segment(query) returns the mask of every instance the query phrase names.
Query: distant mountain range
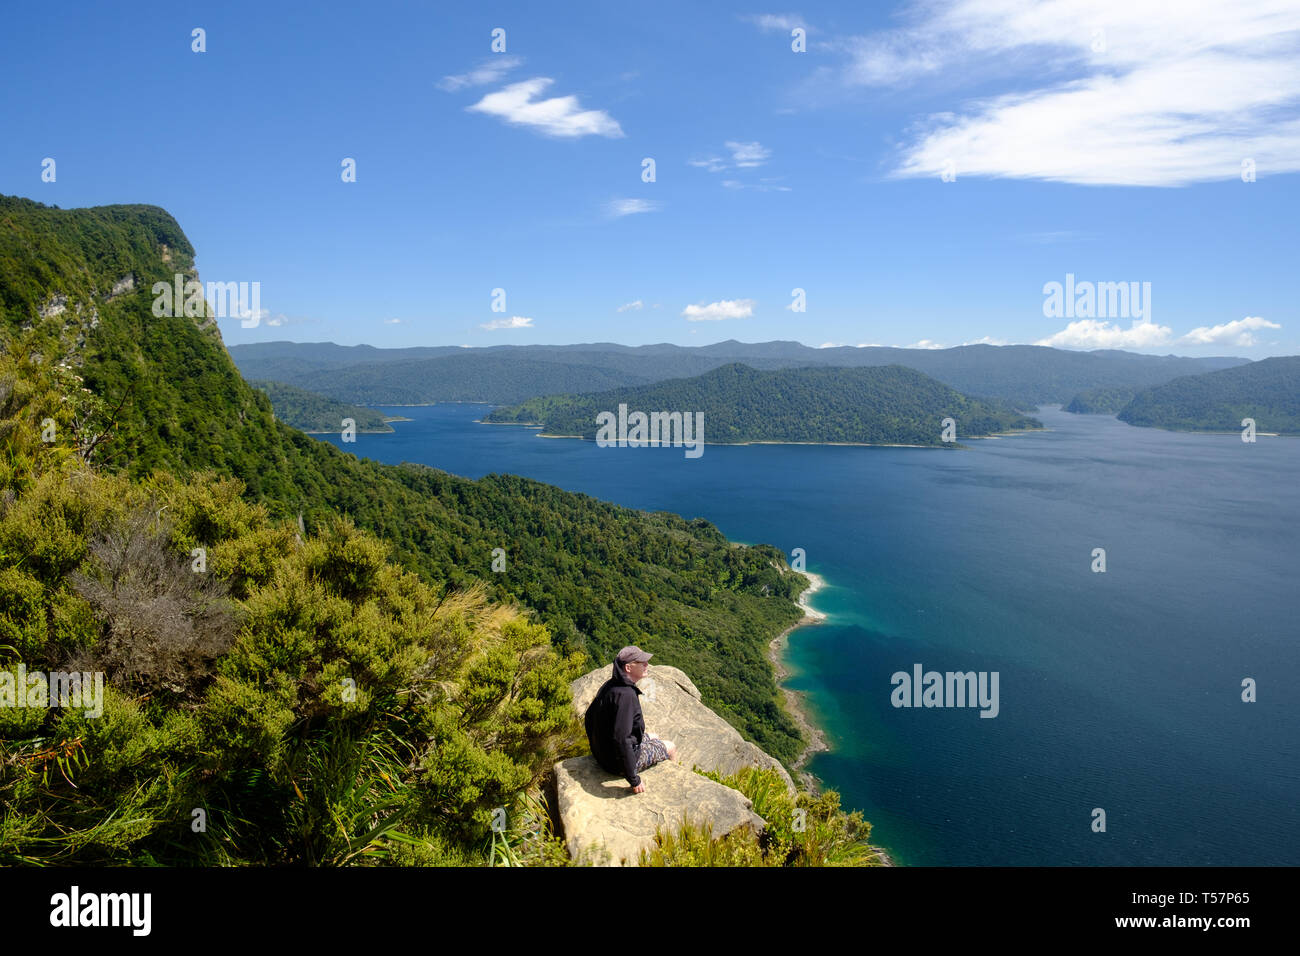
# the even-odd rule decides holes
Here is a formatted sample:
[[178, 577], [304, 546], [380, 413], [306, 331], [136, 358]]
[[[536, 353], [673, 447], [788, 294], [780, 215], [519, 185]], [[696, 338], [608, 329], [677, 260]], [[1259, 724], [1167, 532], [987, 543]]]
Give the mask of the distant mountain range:
[[497, 404], [515, 404], [545, 395], [610, 390], [699, 375], [729, 364], [741, 363], [758, 371], [802, 367], [852, 367], [900, 365], [919, 371], [971, 397], [1004, 399], [1025, 410], [1040, 404], [1066, 404], [1081, 391], [1104, 387], [1146, 388], [1175, 378], [1247, 364], [1247, 359], [1229, 357], [1195, 358], [1143, 355], [1114, 350], [1078, 352], [1028, 345], [1004, 346], [973, 345], [941, 350], [848, 347], [814, 348], [790, 341], [747, 343], [730, 340], [706, 346], [688, 347], [665, 344], [632, 347], [606, 343], [559, 346], [431, 347], [394, 349], [315, 343], [278, 342], [231, 346], [228, 350], [245, 378], [276, 380], [345, 402], [376, 405], [423, 404], [444, 401], [479, 401]]
[[1006, 402], [974, 400], [918, 371], [898, 365], [862, 368], [807, 368], [759, 370], [736, 362], [694, 377], [591, 394], [548, 396], [494, 411], [484, 418], [488, 422], [542, 424], [547, 434], [598, 438], [597, 415], [624, 407], [628, 413], [672, 412], [688, 416], [702, 413], [703, 439], [706, 443], [789, 442], [895, 444], [942, 446], [943, 419], [953, 418], [956, 437], [974, 437], [1016, 429], [1041, 427], [1040, 423], [1019, 414]]

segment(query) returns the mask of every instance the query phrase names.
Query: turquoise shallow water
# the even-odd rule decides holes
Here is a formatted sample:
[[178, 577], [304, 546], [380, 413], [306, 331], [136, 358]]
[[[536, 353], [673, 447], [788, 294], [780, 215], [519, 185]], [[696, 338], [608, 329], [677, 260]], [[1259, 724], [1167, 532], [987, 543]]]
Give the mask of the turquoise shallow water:
[[[1110, 417], [1073, 416], [1048, 407], [1038, 413], [1051, 431], [979, 441], [959, 451], [815, 446], [708, 446], [701, 459], [686, 459], [682, 449], [602, 449], [589, 442], [541, 439], [530, 429], [475, 424], [486, 406], [445, 405], [387, 410], [413, 418], [392, 435], [364, 436], [340, 448], [385, 462], [417, 461], [470, 477], [508, 471], [633, 507], [706, 517], [732, 539], [807, 550], [808, 567], [829, 581], [813, 602], [830, 622], [794, 633], [788, 659], [833, 750], [814, 758], [809, 768], [875, 824], [875, 837], [906, 864], [1294, 865], [1300, 862], [1299, 652], [1294, 577], [1300, 566], [1300, 440], [1261, 438], [1252, 446], [1231, 435], [1193, 435], [1131, 428]], [[895, 708], [890, 677], [919, 663], [927, 670], [999, 673], [999, 714], [989, 720], [970, 708]], [[1258, 683], [1258, 702], [1241, 702], [1241, 681], [1248, 676]], [[1107, 572], [1091, 572], [1092, 550], [1106, 549]], [[1091, 831], [1094, 807], [1106, 810], [1106, 833]]]

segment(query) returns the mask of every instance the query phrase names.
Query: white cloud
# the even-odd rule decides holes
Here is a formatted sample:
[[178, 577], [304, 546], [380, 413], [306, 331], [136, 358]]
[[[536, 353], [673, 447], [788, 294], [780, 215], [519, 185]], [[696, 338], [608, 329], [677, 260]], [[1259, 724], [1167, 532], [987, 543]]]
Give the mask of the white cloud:
[[481, 325], [480, 327], [486, 330], [515, 329], [524, 328], [534, 328], [532, 317], [513, 316], [507, 319], [497, 319]]
[[658, 211], [662, 205], [657, 201], [631, 198], [612, 200], [605, 205], [607, 214], [616, 217], [634, 214]]
[[915, 349], [937, 350], [947, 348], [947, 346], [928, 339], [922, 339], [914, 343], [903, 346], [899, 346], [900, 348]]
[[714, 156], [699, 160], [692, 160], [688, 161], [688, 165], [706, 169], [709, 172], [717, 172], [722, 171], [728, 168], [726, 162], [719, 157]]
[[382, 323], [392, 325], [399, 324], [403, 324], [403, 320], [399, 318], [384, 319]]
[[915, 0], [908, 12], [910, 26], [833, 43], [848, 59], [839, 77], [847, 84], [889, 87], [958, 75], [969, 85], [1000, 86], [1002, 91], [962, 106], [959, 113], [937, 113], [908, 133], [894, 176], [937, 178], [950, 160], [959, 175], [1018, 178], [1085, 184], [1180, 186], [1202, 181], [1239, 179], [1243, 160], [1254, 159], [1260, 175], [1300, 171], [1300, 120], [1294, 113], [1300, 98], [1300, 5], [1291, 0], [1261, 0], [1244, 5], [1211, 0], [1180, 0], [1176, 6], [1119, 0]]
[[1036, 345], [1063, 348], [1090, 349], [1119, 349], [1148, 348], [1167, 344], [1173, 331], [1169, 328], [1141, 320], [1135, 320], [1129, 329], [1123, 329], [1118, 324], [1112, 325], [1108, 320], [1083, 319], [1069, 323], [1066, 328], [1046, 338], [1036, 341]]
[[542, 100], [533, 99], [554, 82], [552, 78], [538, 77], [512, 84], [496, 92], [488, 94], [466, 110], [488, 114], [514, 125], [527, 126], [545, 135], [564, 138], [597, 135], [620, 139], [624, 134], [619, 124], [607, 113], [601, 110], [581, 110], [576, 96], [555, 97]]
[[726, 147], [732, 150], [733, 163], [738, 168], [748, 168], [762, 165], [771, 156], [771, 150], [764, 147], [757, 141], [748, 143], [729, 141], [725, 143]]
[[1193, 329], [1179, 340], [1179, 344], [1196, 345], [1212, 345], [1225, 344], [1246, 347], [1256, 345], [1256, 340], [1252, 332], [1263, 328], [1280, 329], [1282, 325], [1261, 318], [1249, 316], [1241, 319], [1214, 326], [1204, 326]]
[[681, 314], [690, 321], [709, 321], [751, 317], [757, 301], [750, 299], [722, 300], [704, 305], [687, 305]]
[[965, 345], [984, 344], [996, 346], [1004, 346], [1014, 344], [1006, 340], [994, 338], [986, 335], [978, 339], [961, 343]]
[[267, 309], [260, 309], [255, 311], [250, 309], [243, 309], [238, 311], [237, 315], [229, 317], [220, 317], [222, 321], [239, 321], [244, 328], [253, 328], [262, 326], [273, 327], [319, 323], [320, 319], [304, 316], [290, 316], [283, 313], [273, 313]]
[[448, 91], [456, 91], [470, 86], [487, 85], [496, 82], [509, 71], [523, 62], [523, 57], [498, 55], [481, 62], [479, 66], [464, 74], [446, 76], [437, 84], [439, 88]]
[[750, 189], [760, 191], [792, 191], [791, 187], [775, 184], [776, 178], [762, 179], [759, 183], [745, 183], [734, 180], [723, 180], [720, 184], [726, 188], [737, 190]]
[[644, 304], [642, 300], [635, 300], [635, 301], [627, 303], [618, 307], [616, 311], [620, 313], [630, 310], [639, 310], [643, 308]]
[[780, 32], [788, 34], [795, 28], [800, 27], [811, 33], [812, 31], [797, 14], [754, 14], [742, 16], [743, 20], [753, 23], [764, 32]]
[[724, 144], [731, 153], [730, 159], [724, 159], [716, 155], [697, 160], [689, 160], [688, 164], [714, 173], [732, 169], [740, 169], [753, 168], [764, 164], [771, 157], [771, 150], [757, 141], [749, 142], [728, 141]]

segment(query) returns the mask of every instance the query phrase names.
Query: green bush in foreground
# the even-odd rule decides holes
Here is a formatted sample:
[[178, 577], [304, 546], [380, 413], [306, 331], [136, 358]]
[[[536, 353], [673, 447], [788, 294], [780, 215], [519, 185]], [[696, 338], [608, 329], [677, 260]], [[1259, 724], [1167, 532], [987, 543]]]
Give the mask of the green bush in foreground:
[[708, 824], [699, 825], [689, 820], [674, 832], [657, 832], [655, 849], [641, 853], [641, 866], [772, 867], [795, 866], [880, 866], [877, 852], [869, 843], [871, 826], [858, 811], [847, 814], [840, 810], [838, 793], [829, 790], [815, 796], [804, 791], [793, 797], [775, 770], [747, 767], [732, 775], [699, 771], [702, 775], [737, 790], [752, 800], [754, 812], [768, 822], [761, 835], [743, 827], [715, 840]]
[[[584, 668], [580, 657], [557, 654], [546, 628], [508, 606], [487, 601], [483, 587], [435, 586], [390, 561], [389, 546], [341, 517], [321, 521], [308, 536], [244, 498], [242, 483], [203, 472], [181, 479], [161, 471], [144, 480], [96, 473], [73, 442], [81, 392], [66, 400], [51, 368], [0, 354], [0, 677], [12, 695], [19, 672], [77, 671], [103, 674], [102, 707], [0, 706], [0, 864], [332, 865], [405, 862], [458, 864], [490, 862], [493, 814], [501, 807], [517, 828], [529, 820], [526, 795], [577, 737], [568, 683]], [[40, 440], [41, 421], [62, 402], [67, 426], [52, 443]], [[516, 857], [537, 863], [549, 852], [544, 839], [518, 836]]]

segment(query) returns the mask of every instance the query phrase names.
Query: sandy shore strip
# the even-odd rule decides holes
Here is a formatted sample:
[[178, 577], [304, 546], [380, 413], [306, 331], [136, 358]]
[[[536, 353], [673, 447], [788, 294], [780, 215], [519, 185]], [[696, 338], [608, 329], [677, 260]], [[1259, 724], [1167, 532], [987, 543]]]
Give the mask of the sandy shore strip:
[[787, 711], [796, 725], [809, 742], [792, 766], [802, 783], [812, 791], [817, 792], [818, 782], [812, 774], [800, 771], [813, 754], [829, 750], [824, 733], [809, 720], [802, 693], [782, 686], [782, 682], [790, 676], [790, 672], [783, 662], [783, 654], [788, 644], [789, 635], [798, 628], [821, 623], [828, 618], [826, 614], [813, 608], [809, 602], [812, 595], [827, 585], [825, 580], [815, 573], [804, 571], [804, 575], [811, 581], [810, 586], [800, 594], [796, 604], [805, 612], [802, 618], [771, 641], [769, 645], [769, 658], [773, 665], [777, 682], [783, 696]]
[[[821, 730], [811, 723], [801, 693], [780, 685], [791, 674], [782, 661], [782, 655], [788, 645], [788, 637], [796, 628], [823, 623], [829, 615], [812, 608], [809, 602], [812, 595], [826, 586], [825, 579], [815, 573], [802, 571], [810, 581], [810, 587], [800, 594], [797, 603], [804, 612], [804, 617], [771, 641], [769, 647], [769, 657], [773, 664], [779, 688], [783, 694], [787, 710], [795, 723], [810, 741], [792, 767], [801, 785], [814, 794], [820, 792], [820, 782], [813, 774], [800, 769], [814, 753], [830, 750]], [[881, 864], [888, 867], [895, 865], [887, 850], [879, 845], [871, 845]]]

